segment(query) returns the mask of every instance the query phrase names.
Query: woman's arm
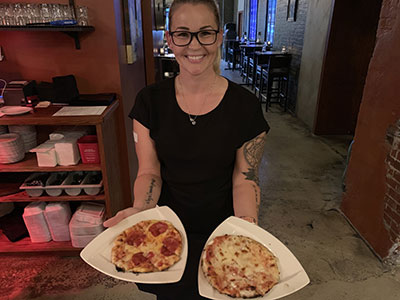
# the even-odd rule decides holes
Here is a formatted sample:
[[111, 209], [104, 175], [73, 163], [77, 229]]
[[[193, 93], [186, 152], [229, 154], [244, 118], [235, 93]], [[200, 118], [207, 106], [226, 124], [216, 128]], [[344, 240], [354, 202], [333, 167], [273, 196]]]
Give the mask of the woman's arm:
[[162, 182], [160, 174], [160, 165], [155, 148], [155, 145], [149, 134], [149, 130], [137, 121], [133, 120], [133, 127], [136, 153], [138, 158], [138, 173], [134, 185], [134, 202], [132, 207], [119, 211], [115, 216], [104, 222], [104, 226], [107, 227], [113, 226], [118, 223], [123, 219], [138, 212], [155, 207], [158, 201], [161, 190]]
[[233, 175], [233, 201], [235, 216], [240, 217], [251, 222], [258, 223], [258, 213], [260, 202], [260, 192], [258, 172], [259, 166], [264, 150], [266, 138], [266, 133], [264, 132], [253, 139], [243, 144], [243, 146], [237, 150], [234, 170]]

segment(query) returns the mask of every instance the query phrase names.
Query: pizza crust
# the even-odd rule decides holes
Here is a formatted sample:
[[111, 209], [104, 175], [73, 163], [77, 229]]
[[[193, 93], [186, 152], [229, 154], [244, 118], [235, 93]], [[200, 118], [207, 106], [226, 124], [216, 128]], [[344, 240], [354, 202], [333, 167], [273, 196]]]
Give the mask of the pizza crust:
[[216, 237], [204, 248], [201, 259], [201, 265], [202, 271], [208, 282], [219, 292], [235, 298], [250, 298], [264, 296], [279, 280], [279, 272], [277, 259], [268, 249], [258, 242], [248, 237], [237, 235], [225, 235]]
[[179, 232], [169, 221], [163, 220], [144, 220], [126, 229], [116, 237], [111, 253], [111, 261], [118, 268], [124, 271], [136, 272], [139, 273], [161, 271], [166, 270], [180, 260], [182, 249], [182, 238]]

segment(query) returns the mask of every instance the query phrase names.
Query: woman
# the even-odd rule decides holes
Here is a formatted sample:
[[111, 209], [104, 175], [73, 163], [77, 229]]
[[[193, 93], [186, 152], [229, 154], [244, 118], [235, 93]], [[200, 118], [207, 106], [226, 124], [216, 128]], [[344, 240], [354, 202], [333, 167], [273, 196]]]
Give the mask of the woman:
[[169, 19], [170, 28], [166, 35], [169, 46], [172, 50], [180, 67], [180, 74], [175, 78], [166, 80], [143, 89], [138, 95], [130, 116], [133, 120], [133, 125], [139, 168], [134, 187], [134, 195], [135, 199], [133, 207], [118, 212], [116, 216], [105, 222], [104, 226], [113, 226], [127, 216], [158, 205], [166, 205], [175, 211], [183, 223], [188, 236], [189, 252], [186, 268], [181, 281], [175, 284], [153, 285], [138, 284], [139, 289], [157, 294], [158, 299], [204, 299], [198, 295], [197, 280], [197, 269], [202, 248], [210, 233], [229, 216], [234, 215], [257, 224], [258, 207], [260, 200], [260, 191], [258, 183], [258, 165], [263, 152], [268, 125], [264, 118], [257, 98], [250, 92], [218, 75], [219, 71], [219, 51], [222, 41], [222, 33], [220, 29], [218, 8], [214, 0], [175, 0], [170, 8]]

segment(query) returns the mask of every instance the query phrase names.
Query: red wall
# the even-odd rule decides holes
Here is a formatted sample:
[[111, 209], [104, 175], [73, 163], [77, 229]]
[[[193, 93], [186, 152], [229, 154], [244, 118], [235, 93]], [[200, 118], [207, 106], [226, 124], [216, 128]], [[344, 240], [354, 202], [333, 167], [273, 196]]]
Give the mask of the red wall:
[[389, 249], [392, 245], [388, 231], [385, 227], [383, 219], [384, 209], [384, 200], [386, 192], [386, 182], [387, 168], [386, 161], [391, 147], [386, 139], [388, 129], [397, 123], [400, 117], [400, 101], [399, 96], [400, 78], [399, 74], [400, 66], [400, 17], [400, 1], [383, 0], [375, 48], [369, 67], [358, 119], [354, 143], [347, 175], [347, 191], [344, 196], [341, 209], [382, 259], [387, 257]]
[[[74, 74], [77, 80], [78, 89], [81, 93], [114, 92], [121, 93], [120, 78], [118, 63], [118, 52], [116, 36], [113, 1], [105, 1], [89, 0], [81, 1], [77, 0], [75, 4], [88, 6], [91, 23], [96, 27], [94, 32], [84, 34], [81, 39], [81, 50], [76, 50], [74, 40], [65, 34], [58, 32], [35, 32], [13, 31], [0, 31], [0, 41], [6, 60], [0, 63], [0, 77], [10, 80], [17, 79], [34, 79], [38, 81], [51, 81], [52, 77], [61, 75]], [[42, 3], [42, 0], [22, 1], [32, 3]], [[50, 1], [54, 3], [68, 3], [68, 1]], [[13, 0], [8, 2], [21, 2]]]
[[[80, 39], [81, 49], [76, 51], [74, 40], [66, 34], [59, 32], [0, 31], [0, 41], [6, 61], [0, 62], [0, 77], [9, 80], [18, 80], [22, 79], [51, 82], [54, 76], [73, 74], [76, 78], [78, 88], [80, 93], [90, 93], [113, 92], [117, 93], [121, 104], [119, 110], [121, 151], [120, 155], [123, 172], [120, 177], [126, 181], [126, 196], [131, 194], [131, 188], [137, 167], [132, 136], [132, 122], [127, 116], [134, 102], [135, 96], [140, 89], [145, 86], [145, 68], [142, 39], [138, 39], [138, 54], [137, 61], [133, 64], [128, 65], [125, 60], [124, 39], [123, 10], [121, 0], [108, 1], [90, 0], [75, 0], [76, 5], [88, 6], [90, 24], [96, 28], [94, 32], [84, 33]], [[53, 0], [46, 2], [67, 4], [68, 0]], [[42, 3], [47, 1], [39, 0], [27, 0], [23, 3]], [[8, 0], [7, 3], [16, 3], [22, 1], [16, 0]], [[142, 16], [151, 20], [151, 16]], [[126, 200], [133, 198], [128, 196]], [[140, 0], [135, 1], [140, 4]]]

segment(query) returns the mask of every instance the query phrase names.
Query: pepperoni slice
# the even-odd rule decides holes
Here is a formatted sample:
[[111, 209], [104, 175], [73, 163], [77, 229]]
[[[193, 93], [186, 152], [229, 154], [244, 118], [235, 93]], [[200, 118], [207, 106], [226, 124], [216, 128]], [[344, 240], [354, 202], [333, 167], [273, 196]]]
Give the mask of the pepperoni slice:
[[169, 256], [175, 253], [176, 249], [179, 247], [180, 243], [181, 242], [177, 239], [172, 237], [168, 237], [163, 240], [163, 246], [161, 250], [161, 253], [166, 256]]
[[168, 225], [166, 223], [162, 222], [156, 222], [158, 223], [154, 223], [151, 227], [150, 225], [149, 230], [152, 234], [152, 235], [156, 237], [157, 236], [163, 233], [168, 229]]
[[126, 240], [127, 244], [133, 246], [138, 246], [145, 240], [146, 236], [145, 234], [139, 231], [132, 231], [128, 236]]
[[165, 256], [170, 256], [174, 254], [174, 252], [172, 252], [164, 245], [161, 249], [161, 254]]
[[148, 260], [147, 259], [143, 254], [143, 252], [141, 252], [134, 254], [132, 257], [132, 261], [135, 266], [139, 265], [144, 262]]

